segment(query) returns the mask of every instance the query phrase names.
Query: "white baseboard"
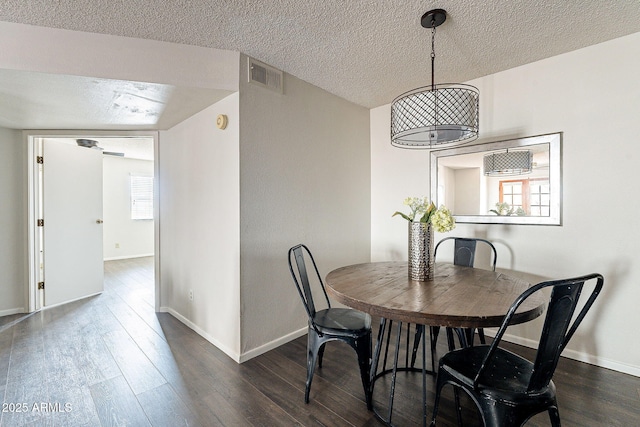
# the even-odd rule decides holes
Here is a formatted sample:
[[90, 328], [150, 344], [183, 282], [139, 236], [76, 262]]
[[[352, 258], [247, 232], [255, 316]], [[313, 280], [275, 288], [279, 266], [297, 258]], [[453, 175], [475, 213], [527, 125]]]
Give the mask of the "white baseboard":
[[160, 312], [165, 312], [170, 314], [216, 347], [222, 351], [235, 361], [240, 364], [240, 355], [225, 345], [221, 343], [198, 326], [194, 323], [170, 307], [160, 307]]
[[155, 253], [152, 253], [148, 254], [130, 255], [124, 256], [112, 257], [104, 258], [103, 261], [110, 261], [128, 259], [138, 258], [147, 257], [153, 257]]
[[221, 343], [198, 326], [182, 315], [173, 309], [168, 307], [161, 307], [159, 312], [165, 312], [170, 314], [226, 354], [232, 359], [238, 363], [242, 363], [278, 347], [286, 343], [306, 334], [308, 330], [308, 326], [288, 334], [245, 353], [239, 354]]
[[10, 309], [0, 310], [0, 317], [9, 315], [18, 314], [25, 314], [29, 312], [23, 308], [14, 308]]
[[[636, 365], [631, 365], [594, 355], [569, 349], [565, 349], [561, 356], [571, 359], [608, 369], [638, 377], [640, 377], [640, 366]], [[509, 334], [506, 334], [502, 337], [505, 341], [531, 348], [538, 348], [538, 342], [533, 340]], [[485, 329], [485, 334], [492, 337], [495, 335], [495, 331]]]
[[278, 347], [284, 344], [297, 338], [307, 334], [308, 330], [307, 325], [304, 328], [297, 330], [270, 342], [249, 351], [241, 354], [240, 359], [240, 363], [242, 363], [260, 355]]

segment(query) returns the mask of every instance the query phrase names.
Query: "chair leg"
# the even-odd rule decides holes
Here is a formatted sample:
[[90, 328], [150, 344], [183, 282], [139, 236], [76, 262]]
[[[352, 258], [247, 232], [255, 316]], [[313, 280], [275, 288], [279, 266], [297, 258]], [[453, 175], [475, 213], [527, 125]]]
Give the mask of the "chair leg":
[[481, 343], [482, 344], [486, 344], [486, 340], [483, 328], [478, 328], [477, 332], [478, 332], [479, 339]]
[[[484, 426], [523, 426], [531, 416], [539, 412], [539, 408], [521, 407], [485, 399], [479, 399], [476, 401]], [[551, 425], [555, 427], [560, 427], [559, 416], [557, 412], [557, 408], [551, 407], [548, 410], [551, 421]], [[553, 418], [557, 415], [557, 419]]]
[[465, 333], [464, 334], [466, 341], [467, 346], [472, 347], [474, 344], [475, 332], [475, 328], [465, 328], [461, 331]]
[[[462, 417], [459, 393], [459, 387], [449, 382], [451, 378], [448, 373], [439, 366], [438, 370], [438, 374], [436, 378], [435, 398], [432, 419], [430, 426], [433, 427], [436, 425], [436, 421], [442, 390], [446, 384], [450, 384], [453, 388], [455, 404], [457, 423], [458, 426], [462, 426]], [[450, 339], [454, 339], [452, 335]], [[451, 328], [447, 328], [448, 331]]]
[[[438, 412], [441, 395], [442, 388], [446, 385], [446, 382], [441, 383], [439, 381], [436, 387], [436, 393], [431, 423], [430, 422], [430, 427], [436, 427], [436, 420]], [[457, 425], [462, 427], [462, 418], [458, 387], [452, 385], [455, 399]]]
[[467, 340], [467, 332], [468, 331], [463, 328], [453, 328], [454, 331], [458, 337], [459, 342], [461, 348], [465, 348], [469, 346], [469, 344]]
[[368, 334], [355, 340], [354, 347], [357, 354], [362, 383], [365, 395], [365, 399], [367, 407], [370, 411], [372, 408], [371, 389], [370, 385], [371, 363], [371, 338], [370, 334]]
[[560, 427], [561, 425], [559, 413], [557, 406], [553, 406], [548, 409], [548, 411], [550, 420], [553, 427]]
[[319, 347], [318, 354], [318, 368], [322, 368], [322, 364], [325, 347], [325, 344], [323, 344]]
[[453, 388], [454, 394], [454, 401], [456, 410], [457, 424], [459, 427], [463, 426], [462, 417], [462, 410], [460, 400], [459, 391], [458, 387], [454, 386]]
[[[356, 338], [340, 339], [347, 343], [356, 351], [362, 383], [365, 395], [366, 404], [368, 409], [372, 409], [371, 394], [372, 396], [371, 382], [372, 348], [371, 331], [363, 336]], [[310, 390], [315, 370], [316, 364], [321, 368], [325, 346], [328, 341], [336, 340], [337, 338], [319, 336], [313, 328], [309, 328], [307, 342], [307, 376], [305, 390], [305, 403], [309, 403]]]
[[305, 391], [305, 403], [309, 403], [309, 397], [311, 385], [315, 369], [316, 362], [317, 358], [319, 342], [319, 338], [315, 332], [311, 328], [308, 333], [307, 358], [307, 377]]
[[453, 332], [452, 328], [446, 328], [446, 333], [448, 344], [449, 351], [451, 351], [455, 349], [455, 344], [453, 336]]
[[466, 333], [464, 328], [453, 328], [447, 327], [446, 329], [449, 351], [455, 350], [454, 331], [457, 336], [459, 341], [459, 343], [461, 348], [464, 348], [468, 346], [468, 342]]
[[440, 329], [440, 326], [432, 326], [431, 328], [430, 326], [431, 338], [431, 349], [432, 353], [435, 351], [437, 343], [439, 333]]
[[445, 384], [442, 380], [441, 382], [439, 377], [438, 379], [437, 377], [436, 382], [435, 399], [434, 404], [431, 423], [430, 424], [431, 427], [435, 427], [436, 423], [436, 419], [438, 411], [441, 394], [442, 389]]

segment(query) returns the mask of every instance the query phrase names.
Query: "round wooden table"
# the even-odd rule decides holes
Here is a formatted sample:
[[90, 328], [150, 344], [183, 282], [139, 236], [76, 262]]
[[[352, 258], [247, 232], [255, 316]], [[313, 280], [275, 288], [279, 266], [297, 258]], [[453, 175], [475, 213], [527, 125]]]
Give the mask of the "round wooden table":
[[[422, 389], [423, 425], [427, 425], [426, 394], [426, 376], [435, 372], [426, 368], [425, 325], [458, 328], [499, 327], [513, 301], [530, 286], [528, 282], [502, 273], [441, 263], [437, 263], [433, 280], [421, 282], [409, 279], [407, 262], [378, 262], [352, 265], [333, 270], [327, 275], [325, 280], [328, 293], [337, 301], [345, 305], [381, 318], [380, 328], [372, 362], [370, 391], [372, 399], [376, 380], [388, 374], [392, 374], [387, 416], [382, 416], [374, 406], [373, 410], [377, 417], [388, 425], [392, 425], [392, 414], [397, 371], [422, 371]], [[520, 306], [513, 319], [513, 324], [527, 322], [541, 315], [545, 306], [545, 300], [535, 295]], [[410, 324], [416, 324], [422, 336], [422, 370], [408, 365], [409, 330]], [[391, 324], [394, 320], [398, 323], [393, 369], [385, 368], [391, 333]], [[407, 361], [405, 367], [398, 367], [402, 323], [408, 324], [407, 335]], [[377, 372], [378, 364], [387, 326], [387, 347], [381, 372]]]
[[[526, 281], [501, 273], [480, 269], [437, 263], [433, 280], [424, 282], [411, 280], [408, 276], [408, 266], [406, 262], [377, 262], [352, 265], [333, 270], [326, 277], [327, 292], [338, 302], [372, 315], [390, 319], [424, 325], [471, 328], [500, 326], [504, 316], [515, 299], [531, 285]], [[514, 319], [514, 323], [523, 323], [538, 317], [543, 311], [545, 301], [541, 298], [531, 298], [520, 307]]]

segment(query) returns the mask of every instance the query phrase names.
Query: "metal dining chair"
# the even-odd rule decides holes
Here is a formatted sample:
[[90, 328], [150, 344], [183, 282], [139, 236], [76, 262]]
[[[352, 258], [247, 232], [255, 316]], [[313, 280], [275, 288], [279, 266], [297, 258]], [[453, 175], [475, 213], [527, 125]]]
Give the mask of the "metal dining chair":
[[[521, 426], [534, 415], [547, 410], [552, 426], [561, 426], [555, 390], [552, 378], [561, 354], [602, 289], [604, 281], [600, 274], [591, 274], [570, 279], [542, 282], [530, 288], [519, 296], [510, 307], [491, 345], [482, 345], [463, 348], [447, 353], [440, 359], [437, 379], [435, 400], [431, 426], [435, 426], [442, 390], [445, 385], [451, 384], [455, 390], [461, 389], [469, 395], [480, 411], [484, 426]], [[533, 362], [500, 347], [500, 342], [518, 307], [529, 297], [546, 288], [551, 288], [546, 315], [535, 359]], [[594, 288], [575, 319], [574, 314], [580, 300], [585, 283], [595, 282]], [[460, 417], [459, 406], [456, 411]]]
[[[479, 243], [486, 246], [491, 252], [491, 261], [490, 265], [493, 271], [495, 271], [497, 259], [497, 252], [495, 247], [489, 240], [477, 238], [447, 237], [439, 241], [434, 248], [434, 259], [437, 259], [438, 249], [442, 243], [450, 240], [454, 240], [454, 255], [453, 264], [461, 266], [474, 267], [476, 258], [476, 250]], [[461, 328], [446, 328], [449, 348], [452, 351], [455, 347], [453, 333], [456, 333], [462, 346], [472, 345], [475, 332], [475, 330], [470, 328], [465, 329]], [[432, 357], [432, 364], [435, 364], [435, 353], [440, 327], [438, 326], [430, 326], [430, 341]], [[414, 367], [421, 336], [421, 329], [417, 329], [415, 335], [411, 362], [411, 366]], [[486, 340], [483, 328], [477, 328], [480, 343], [485, 344]]]
[[[321, 368], [326, 343], [333, 341], [340, 341], [344, 342], [353, 348], [357, 354], [361, 378], [365, 394], [365, 399], [368, 409], [372, 408], [370, 389], [370, 371], [372, 347], [371, 332], [371, 317], [367, 314], [350, 308], [332, 308], [321, 277], [311, 252], [305, 245], [300, 244], [289, 249], [288, 256], [289, 269], [292, 277], [308, 316], [309, 324], [307, 346], [307, 375], [305, 391], [305, 403], [309, 403], [309, 395], [316, 364]], [[317, 309], [314, 301], [306, 265], [305, 258], [309, 260], [312, 265], [317, 277], [317, 286], [321, 288], [326, 302], [326, 309]]]
[[[434, 250], [434, 259], [436, 259], [438, 247], [445, 241], [454, 240], [454, 258], [453, 263], [456, 265], [471, 267], [475, 267], [476, 255], [476, 250], [479, 243], [489, 249], [492, 255], [490, 264], [492, 271], [495, 271], [497, 260], [497, 251], [494, 245], [487, 239], [477, 238], [447, 237], [438, 242]], [[464, 334], [464, 338], [469, 346], [473, 344], [474, 329], [459, 329], [455, 331], [462, 340], [461, 334]], [[486, 342], [484, 331], [481, 327], [476, 330], [481, 344], [485, 344]], [[450, 348], [453, 349], [452, 336], [452, 330], [448, 329], [447, 333]], [[438, 333], [434, 330], [434, 341], [437, 342]]]

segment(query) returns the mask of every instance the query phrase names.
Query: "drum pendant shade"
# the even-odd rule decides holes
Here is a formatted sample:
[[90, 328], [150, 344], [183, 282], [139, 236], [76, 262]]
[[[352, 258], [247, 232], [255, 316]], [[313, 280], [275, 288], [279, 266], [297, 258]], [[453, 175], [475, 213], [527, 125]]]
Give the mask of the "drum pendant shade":
[[472, 141], [478, 137], [479, 113], [479, 92], [474, 86], [462, 84], [435, 84], [434, 71], [435, 54], [434, 50], [435, 28], [446, 20], [446, 12], [441, 9], [435, 9], [424, 14], [421, 21], [423, 27], [432, 29], [432, 85], [415, 89], [398, 96], [391, 104], [391, 144], [401, 148], [443, 148]]

